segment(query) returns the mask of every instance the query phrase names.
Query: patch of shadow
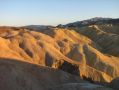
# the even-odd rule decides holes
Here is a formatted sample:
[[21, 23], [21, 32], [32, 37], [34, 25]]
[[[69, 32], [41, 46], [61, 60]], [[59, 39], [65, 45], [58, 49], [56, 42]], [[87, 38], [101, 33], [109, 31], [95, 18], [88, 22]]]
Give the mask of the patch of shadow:
[[21, 28], [16, 27], [12, 27], [10, 28], [16, 31], [20, 30]]
[[42, 31], [42, 33], [43, 33], [52, 37], [54, 37], [55, 33], [53, 29], [48, 28], [48, 29]]
[[112, 88], [110, 85], [110, 83], [106, 82], [93, 81], [91, 78], [84, 76], [82, 76], [83, 80], [87, 81], [96, 85], [99, 85]]
[[110, 82], [110, 87], [116, 90], [119, 90], [119, 77], [118, 77], [114, 79]]
[[24, 48], [24, 44], [23, 43], [19, 43], [19, 47], [23, 49]]
[[45, 62], [46, 66], [50, 66], [51, 67], [53, 63], [53, 57], [47, 52], [46, 51], [45, 58]]
[[64, 42], [68, 42], [68, 39], [63, 39]]
[[84, 78], [82, 79], [90, 82], [90, 83], [94, 83], [94, 81], [90, 78], [85, 76], [81, 76]]
[[69, 73], [80, 76], [80, 74], [79, 67], [76, 65], [74, 65], [65, 61], [64, 61], [62, 65], [58, 67], [60, 68], [58, 69], [60, 69]]
[[36, 43], [42, 48], [44, 47], [43, 43], [39, 42]]
[[64, 47], [64, 43], [61, 41], [57, 41], [57, 43], [60, 47]]
[[25, 51], [29, 57], [30, 56], [32, 58], [33, 58], [33, 54], [29, 49], [25, 49]]
[[25, 51], [27, 55], [31, 57], [32, 59], [33, 55], [33, 54], [29, 49], [25, 48], [24, 44], [22, 42], [21, 44], [20, 42], [19, 47]]
[[[75, 45], [74, 45], [70, 52], [68, 52], [66, 56], [71, 59], [72, 59], [76, 61], [81, 61], [82, 57], [80, 51], [79, 51], [77, 46]], [[76, 58], [73, 57], [76, 55]]]

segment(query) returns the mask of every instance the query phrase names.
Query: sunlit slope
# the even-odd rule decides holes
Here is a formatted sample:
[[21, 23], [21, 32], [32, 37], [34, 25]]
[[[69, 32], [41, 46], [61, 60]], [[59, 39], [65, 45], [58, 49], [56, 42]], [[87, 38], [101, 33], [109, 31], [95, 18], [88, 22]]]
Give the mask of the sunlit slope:
[[[116, 52], [110, 56], [103, 51], [104, 50], [101, 44], [100, 45], [97, 39], [95, 39], [99, 36], [96, 34], [96, 36], [94, 31], [94, 34], [89, 34], [91, 37], [88, 38], [88, 32], [91, 30], [87, 31], [89, 29], [87, 28], [94, 28], [95, 31], [101, 31], [97, 29], [99, 27], [88, 27], [85, 29], [80, 30], [78, 32], [74, 30], [62, 29], [56, 28], [48, 29], [44, 31], [35, 31], [23, 28], [2, 27], [1, 27], [0, 30], [0, 49], [1, 47], [0, 53], [0, 57], [5, 58], [9, 58], [16, 59], [29, 62], [31, 63], [35, 63], [43, 66], [47, 66], [60, 69], [64, 71], [78, 76], [82, 78], [89, 78], [93, 81], [105, 82], [109, 82], [114, 78], [118, 77], [119, 75], [119, 67], [118, 46], [113, 50], [118, 50], [113, 52]], [[108, 43], [109, 42], [105, 41], [104, 45], [107, 45]], [[111, 45], [111, 48], [108, 49], [111, 50], [114, 48]], [[117, 35], [117, 39], [111, 39], [114, 40], [118, 40], [118, 36]], [[86, 33], [83, 32], [86, 30]], [[99, 35], [100, 37], [100, 33], [99, 32]], [[101, 32], [105, 32], [103, 31], [102, 31]], [[80, 35], [83, 34], [84, 34], [84, 35]]]

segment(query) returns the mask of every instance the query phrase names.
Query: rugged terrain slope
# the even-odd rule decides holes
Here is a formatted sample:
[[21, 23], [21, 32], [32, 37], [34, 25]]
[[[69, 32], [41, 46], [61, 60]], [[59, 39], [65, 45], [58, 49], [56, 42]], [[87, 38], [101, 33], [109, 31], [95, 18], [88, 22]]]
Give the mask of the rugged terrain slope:
[[[94, 83], [110, 83], [112, 80], [119, 77], [119, 26], [118, 26], [118, 23], [117, 24], [114, 23], [110, 24], [111, 21], [109, 23], [106, 22], [107, 24], [99, 24], [99, 21], [98, 24], [92, 24], [91, 26], [90, 24], [83, 25], [82, 27], [75, 26], [71, 27], [66, 26], [65, 27], [51, 27], [49, 26], [45, 28], [45, 26], [43, 26], [43, 28], [36, 27], [36, 28], [32, 28], [32, 26], [31, 27], [0, 27], [0, 58], [1, 58], [0, 63], [4, 63], [3, 65], [2, 64], [0, 66], [1, 73], [0, 74], [1, 77], [0, 77], [3, 81], [0, 82], [0, 83], [10, 83], [12, 81], [12, 79], [8, 79], [11, 80], [11, 81], [4, 81], [7, 80], [7, 78], [12, 77], [13, 74], [13, 79], [16, 80], [15, 77], [20, 77], [18, 78], [18, 82], [21, 83], [22, 81], [19, 81], [19, 78], [26, 78], [27, 76], [25, 76], [25, 71], [22, 70], [27, 70], [29, 71], [29, 68], [27, 68], [27, 65], [29, 66], [29, 64], [24, 64], [24, 63], [30, 63], [30, 66], [32, 66], [32, 63], [34, 67], [32, 67], [30, 68], [31, 69], [30, 74], [27, 73], [27, 75], [30, 75], [33, 74], [33, 75], [36, 75], [34, 77], [29, 76], [28, 80], [31, 80], [30, 82], [33, 80], [31, 78], [33, 78], [34, 81], [34, 78], [37, 78], [38, 80], [35, 79], [35, 81], [34, 82], [37, 83], [36, 85], [33, 85], [33, 88], [36, 88], [38, 86], [38, 88], [43, 88], [51, 85], [49, 83], [51, 83], [52, 85], [54, 85], [54, 83], [53, 84], [49, 80], [54, 80], [53, 82], [55, 82], [55, 78], [58, 77], [57, 75], [55, 77], [54, 70], [57, 71], [55, 73], [59, 73], [59, 76], [60, 74], [63, 74], [64, 77], [65, 78], [65, 74], [68, 75], [67, 77], [71, 74], [71, 82], [68, 83], [68, 81], [66, 83], [63, 83], [63, 82], [65, 82], [65, 79], [63, 79], [63, 82], [61, 84], [59, 80], [59, 78], [62, 78], [62, 76], [61, 77], [57, 78], [58, 80], [56, 80], [59, 83], [53, 87], [50, 87], [51, 90], [60, 90], [65, 89], [71, 90], [69, 89], [70, 87], [73, 88], [75, 90], [74, 88], [82, 88], [83, 85], [86, 86], [84, 84], [79, 84], [80, 81], [81, 83], [86, 82], [80, 79], [83, 79]], [[34, 67], [36, 68], [36, 70], [42, 70], [43, 68], [48, 68], [48, 70], [46, 70], [47, 73], [43, 74], [43, 76], [40, 76], [39, 71], [35, 71], [35, 73], [34, 72], [32, 72], [32, 68], [35, 70]], [[11, 65], [12, 62], [14, 62], [15, 65], [15, 67], [12, 67], [12, 68], [14, 68], [14, 73], [6, 72], [5, 70], [9, 71], [10, 68], [11, 68], [11, 66], [9, 67], [9, 63]], [[27, 84], [29, 88], [30, 88], [31, 83], [27, 83], [28, 81], [26, 80], [26, 82], [25, 85], [23, 85], [23, 87], [27, 88]], [[42, 87], [42, 84], [41, 81], [38, 81], [41, 80], [41, 77], [43, 78], [45, 78], [46, 81], [43, 82], [43, 85], [46, 84], [46, 86]], [[12, 87], [12, 85], [14, 85], [14, 83], [11, 83], [10, 86], [9, 85], [6, 88]], [[20, 67], [19, 64], [16, 63], [19, 62], [21, 63], [22, 61], [23, 65], [20, 64]], [[10, 73], [11, 74], [11, 76], [7, 76], [8, 73]], [[17, 85], [15, 89], [11, 89], [11, 90], [16, 90], [17, 87]], [[3, 77], [3, 74], [7, 75], [5, 77]], [[34, 89], [28, 89], [28, 90], [34, 90]], [[76, 81], [75, 77], [78, 78]], [[38, 66], [38, 68], [36, 68], [35, 66]], [[86, 88], [81, 90], [86, 90]], [[90, 83], [87, 84], [86, 85], [89, 85]], [[8, 68], [6, 69], [7, 66], [8, 66]], [[48, 70], [51, 70], [51, 72], [49, 71]], [[19, 76], [20, 75], [22, 74], [22, 76]], [[22, 88], [21, 86], [18, 86], [18, 87], [21, 87]], [[17, 65], [18, 65], [18, 68], [17, 68]], [[19, 72], [22, 72], [19, 74]], [[17, 82], [17, 81], [14, 81], [14, 82]], [[38, 86], [38, 85], [41, 85], [41, 86]], [[24, 90], [27, 90], [27, 89], [24, 89]], [[102, 90], [102, 89], [99, 89], [99, 90]], [[115, 22], [114, 20], [113, 22]], [[51, 73], [51, 75], [49, 73]], [[14, 75], [16, 76], [14, 77]], [[54, 79], [52, 77], [54, 77]], [[76, 83], [74, 84], [74, 82]], [[71, 83], [73, 83], [72, 85]], [[2, 88], [2, 86], [0, 88]], [[45, 88], [46, 90], [47, 88]], [[91, 88], [91, 90], [93, 89]], [[2, 73], [3, 70], [3, 73]], [[106, 89], [103, 89], [106, 90]], [[2, 78], [3, 77], [3, 79]]]
[[[11, 58], [23, 60], [34, 63], [39, 64], [43, 66], [47, 66], [64, 70], [65, 71], [82, 77], [89, 78], [94, 81], [105, 82], [109, 82], [114, 78], [119, 76], [119, 71], [118, 64], [119, 66], [118, 50], [118, 43], [117, 43], [119, 38], [115, 39], [114, 38], [116, 37], [112, 37], [116, 44], [108, 45], [108, 43], [112, 40], [109, 40], [109, 42], [105, 41], [103, 42], [108, 42], [100, 45], [97, 40], [96, 37], [100, 37], [101, 33], [98, 35], [93, 34], [92, 32], [88, 35], [95, 36], [96, 41], [85, 36], [78, 33], [74, 30], [62, 29], [56, 28], [48, 29], [43, 32], [39, 30], [39, 32], [33, 31], [28, 30], [30, 29], [18, 28], [6, 28], [2, 29], [1, 27], [0, 40], [1, 44], [0, 45], [1, 50], [0, 53], [0, 57], [5, 58]], [[112, 52], [107, 51], [110, 53], [114, 53], [112, 55], [108, 55], [108, 53], [103, 53], [105, 48], [103, 49], [102, 45], [107, 45], [107, 48], [112, 47], [108, 49]], [[79, 30], [80, 33], [85, 32], [83, 31], [88, 29], [86, 29], [82, 30]], [[108, 34], [107, 33], [102, 41], [105, 40]], [[98, 29], [94, 29], [95, 31]], [[112, 46], [115, 45], [117, 46]]]

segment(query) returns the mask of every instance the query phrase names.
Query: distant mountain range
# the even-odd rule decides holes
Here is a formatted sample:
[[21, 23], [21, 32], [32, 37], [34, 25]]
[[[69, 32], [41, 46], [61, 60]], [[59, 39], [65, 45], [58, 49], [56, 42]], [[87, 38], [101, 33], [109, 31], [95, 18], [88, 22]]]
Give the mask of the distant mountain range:
[[[78, 21], [66, 24], [65, 25], [61, 24], [60, 24], [55, 27], [62, 28], [71, 28], [74, 27], [72, 28], [76, 27], [80, 27], [92, 25], [97, 25], [110, 24], [119, 24], [119, 18], [113, 19], [115, 18], [106, 18], [100, 17], [97, 17], [89, 19], [86, 20]], [[22, 26], [29, 29], [32, 29], [37, 30], [42, 29], [48, 29], [52, 27], [52, 28], [56, 26], [46, 25], [29, 25], [27, 26]]]
[[63, 25], [61, 24], [56, 27], [62, 27], [66, 28], [73, 27], [80, 27], [84, 26], [95, 25], [108, 24], [119, 24], [119, 18], [115, 19], [111, 18], [106, 18], [98, 17], [94, 17], [96, 18], [87, 19], [89, 20], [78, 21], [71, 23], [67, 23], [69, 24]]

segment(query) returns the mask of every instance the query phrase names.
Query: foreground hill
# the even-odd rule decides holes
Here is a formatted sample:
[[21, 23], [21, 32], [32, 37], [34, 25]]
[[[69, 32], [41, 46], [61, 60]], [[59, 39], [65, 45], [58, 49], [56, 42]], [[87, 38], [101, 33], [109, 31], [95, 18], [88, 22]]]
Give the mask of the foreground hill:
[[110, 88], [109, 88], [99, 85], [91, 84], [88, 82], [82, 80], [78, 77], [72, 75], [68, 73], [62, 71], [47, 67], [44, 67], [31, 63], [19, 61], [12, 59], [5, 59], [1, 58], [0, 61], [0, 89], [3, 90], [67, 90], [65, 89], [70, 90], [88, 90], [86, 89], [91, 90], [114, 90]]
[[[84, 82], [86, 82], [80, 79], [83, 79], [94, 83], [98, 83], [103, 84], [109, 83], [114, 79], [119, 77], [119, 27], [117, 21], [119, 20], [105, 19], [110, 21], [109, 22], [111, 23], [107, 23], [108, 21], [102, 24], [97, 24], [87, 25], [79, 27], [80, 26], [62, 28], [54, 27], [49, 26], [45, 28], [45, 26], [33, 28], [36, 26], [24, 27], [0, 27], [0, 59], [1, 57], [0, 63], [4, 62], [3, 66], [7, 65], [8, 67], [12, 62], [15, 66], [16, 67], [12, 67], [15, 71], [12, 75], [16, 77], [19, 77], [18, 80], [18, 84], [23, 82], [21, 81], [19, 82], [19, 78], [22, 78], [22, 80], [24, 76], [26, 83], [22, 86], [24, 87], [20, 86], [13, 87], [14, 83], [11, 83], [9, 87], [9, 84], [7, 88], [12, 87], [15, 89], [10, 89], [12, 90], [16, 90], [16, 88], [21, 87], [23, 90], [27, 90], [27, 89], [23, 89], [28, 87], [28, 89], [29, 90], [34, 90], [34, 88], [40, 88], [40, 90], [44, 90], [49, 89], [44, 87], [48, 87], [52, 85], [50, 85], [51, 83], [54, 87], [50, 87], [51, 90], [64, 90], [71, 90], [70, 87], [74, 89], [78, 88], [82, 90], [87, 90], [86, 86], [89, 85], [89, 86], [93, 85], [89, 83], [85, 84], [79, 84]], [[13, 80], [17, 83], [16, 79], [14, 78], [8, 79], [11, 81], [4, 81], [13, 76], [5, 76], [0, 83], [9, 83]], [[11, 67], [11, 65], [8, 69], [4, 68], [4, 67], [0, 69], [2, 73], [0, 73], [1, 78], [2, 78], [4, 73]], [[24, 70], [29, 71], [29, 65], [31, 70], [32, 71], [25, 73], [29, 73], [26, 75], [36, 75], [34, 76], [30, 76], [27, 80], [26, 78]], [[32, 83], [28, 83], [30, 79], [32, 81], [37, 85], [33, 85], [33, 89], [29, 89], [31, 84]], [[65, 77], [61, 80], [59, 79], [63, 77], [58, 77], [55, 73], [59, 74], [57, 75], [63, 74], [61, 75]], [[39, 74], [39, 70], [43, 71], [45, 67], [47, 73], [44, 74], [41, 71]], [[67, 78], [67, 80], [70, 80], [65, 82], [65, 78], [70, 76], [68, 75], [72, 74], [71, 78]], [[45, 78], [43, 83], [40, 82], [43, 80], [39, 77]], [[58, 82], [57, 84], [55, 83], [50, 82], [50, 80], [55, 80], [52, 82]], [[106, 90], [110, 90], [105, 87], [102, 87]], [[35, 81], [34, 82], [34, 78], [39, 79]], [[116, 87], [112, 82], [112, 86]], [[92, 88], [88, 89], [89, 90], [93, 90]], [[35, 72], [31, 72], [35, 70], [37, 70]], [[40, 74], [43, 74], [43, 76], [40, 76]], [[98, 21], [94, 20], [92, 20], [96, 22]], [[23, 63], [19, 65], [18, 63]], [[33, 65], [35, 67], [30, 67]], [[7, 72], [7, 75], [9, 73], [11, 72]], [[7, 58], [8, 59], [3, 59], [3, 58]], [[99, 89], [99, 90], [103, 90], [104, 89]], [[17, 73], [22, 72], [19, 74]], [[84, 86], [85, 88], [81, 87]], [[51, 72], [48, 71], [51, 70]], [[3, 89], [5, 88], [4, 86]]]

